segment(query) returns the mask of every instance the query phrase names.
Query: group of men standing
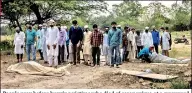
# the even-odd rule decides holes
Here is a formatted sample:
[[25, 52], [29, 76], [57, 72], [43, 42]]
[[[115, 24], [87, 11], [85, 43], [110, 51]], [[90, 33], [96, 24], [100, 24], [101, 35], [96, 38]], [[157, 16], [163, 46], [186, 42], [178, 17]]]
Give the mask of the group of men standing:
[[14, 41], [15, 48], [14, 51], [17, 56], [18, 62], [22, 62], [24, 51], [24, 46], [26, 46], [27, 59], [30, 60], [30, 53], [32, 53], [33, 60], [36, 61], [36, 51], [38, 51], [42, 60], [44, 60], [44, 63], [48, 63], [50, 67], [52, 66], [56, 67], [61, 64], [67, 61], [75, 65], [80, 63], [80, 51], [83, 51], [84, 64], [91, 66], [100, 66], [100, 59], [101, 51], [105, 58], [105, 65], [108, 65], [112, 67], [116, 66], [117, 68], [121, 65], [123, 61], [134, 61], [137, 56], [142, 49], [146, 47], [154, 46], [157, 53], [158, 53], [158, 48], [159, 44], [161, 44], [163, 52], [167, 57], [169, 55], [168, 51], [170, 48], [170, 35], [168, 32], [168, 27], [162, 28], [163, 34], [160, 39], [159, 33], [154, 26], [152, 32], [149, 32], [149, 27], [146, 27], [144, 32], [140, 33], [142, 31], [135, 31], [135, 29], [127, 26], [124, 27], [124, 33], [120, 26], [117, 27], [117, 23], [112, 21], [111, 26], [111, 30], [109, 27], [105, 27], [104, 33], [99, 30], [97, 24], [92, 25], [93, 31], [90, 31], [88, 25], [84, 26], [84, 30], [79, 26], [76, 20], [71, 23], [73, 24], [68, 31], [66, 26], [56, 25], [54, 20], [50, 20], [48, 23], [48, 27], [45, 23], [43, 25], [39, 25], [37, 31], [35, 31], [32, 25], [28, 25], [25, 33], [20, 31], [17, 26]]

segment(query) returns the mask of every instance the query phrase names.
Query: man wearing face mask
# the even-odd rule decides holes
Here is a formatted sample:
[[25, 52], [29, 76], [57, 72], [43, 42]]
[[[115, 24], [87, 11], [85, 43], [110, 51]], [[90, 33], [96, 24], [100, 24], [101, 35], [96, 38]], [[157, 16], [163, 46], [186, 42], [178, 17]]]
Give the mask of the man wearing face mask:
[[105, 57], [105, 63], [106, 61], [105, 65], [108, 66], [106, 65], [110, 66], [111, 65], [111, 61], [109, 60], [111, 60], [110, 55], [110, 51], [108, 43], [108, 35], [109, 27], [105, 27], [106, 30], [104, 34], [103, 41], [103, 53]]
[[[69, 47], [72, 47], [73, 53], [73, 61], [74, 61], [73, 65], [77, 65], [75, 64], [78, 63], [80, 64], [80, 54], [81, 46], [83, 38], [83, 32], [81, 27], [79, 27], [76, 20], [75, 19], [72, 23], [73, 25], [69, 30], [69, 39], [71, 44], [68, 45], [73, 45]], [[76, 60], [77, 57], [77, 62]]]
[[[85, 25], [84, 28], [85, 29], [84, 33], [83, 46], [83, 56], [84, 54], [85, 65], [86, 65], [90, 66], [92, 62], [91, 51], [91, 43], [90, 45], [91, 40], [91, 36], [92, 32], [90, 31], [89, 30], [88, 25]], [[89, 59], [89, 63], [88, 61]]]
[[109, 30], [108, 37], [108, 43], [110, 47], [111, 52], [110, 50], [111, 56], [111, 68], [112, 66], [113, 68], [116, 63], [116, 67], [119, 68], [119, 66], [117, 66], [121, 63], [119, 63], [119, 59], [118, 59], [120, 55], [120, 49], [119, 48], [122, 40], [120, 39], [122, 39], [121, 35], [122, 37], [121, 30], [117, 28], [116, 27], [117, 22], [116, 24], [116, 22], [112, 22], [111, 25], [112, 25], [112, 29]]
[[17, 56], [17, 62], [22, 62], [22, 60], [24, 52], [24, 48], [25, 42], [24, 43], [25, 39], [25, 35], [23, 31], [22, 33], [19, 28], [20, 27], [16, 27], [16, 32], [14, 38], [14, 44], [15, 48], [14, 46], [14, 52]]
[[57, 68], [58, 62], [58, 53], [59, 55], [58, 51], [59, 53], [58, 47], [59, 33], [59, 29], [55, 26], [53, 25], [55, 25], [55, 21], [54, 20], [50, 20], [50, 28], [49, 26], [48, 31], [46, 37], [47, 51], [48, 58], [49, 66], [52, 67], [54, 63], [54, 67]]
[[36, 59], [36, 54], [35, 45], [34, 45], [37, 38], [36, 37], [36, 32], [33, 28], [32, 30], [32, 26], [30, 25], [26, 32], [26, 46], [27, 58], [29, 62], [30, 60], [30, 54], [32, 51], [33, 61], [37, 60]]
[[[93, 26], [93, 30], [94, 30], [91, 35], [91, 40], [92, 50], [93, 64], [92, 66], [94, 67], [97, 66], [95, 65], [100, 66], [100, 53], [101, 53], [100, 49], [100, 45], [104, 44], [103, 43], [103, 35], [98, 29], [98, 28], [97, 24], [94, 24]], [[97, 55], [97, 59], [96, 61], [96, 57]]]
[[48, 32], [47, 29], [47, 25], [44, 23], [41, 30], [42, 32], [42, 49], [44, 61], [45, 64], [48, 63], [47, 52], [46, 38], [47, 32]]
[[151, 32], [149, 32], [149, 27], [145, 27], [145, 31], [143, 32], [141, 40], [142, 42], [141, 43], [144, 48], [147, 47], [149, 47], [153, 45], [153, 40]]
[[62, 62], [63, 64], [65, 60], [64, 59], [64, 55], [66, 51], [65, 52], [65, 48], [67, 37], [68, 39], [67, 33], [63, 27], [62, 25], [62, 28], [60, 24], [58, 24], [59, 34], [59, 42], [58, 40], [59, 51], [58, 60], [59, 66]]
[[38, 27], [38, 29], [36, 33], [37, 39], [37, 46], [36, 47], [40, 55], [41, 59], [39, 60], [43, 60], [43, 56], [42, 47], [42, 27], [41, 23]]
[[156, 53], [158, 54], [158, 46], [160, 42], [160, 38], [159, 33], [155, 28], [155, 26], [151, 27], [153, 28], [152, 33], [151, 31], [153, 39], [153, 44], [155, 48]]

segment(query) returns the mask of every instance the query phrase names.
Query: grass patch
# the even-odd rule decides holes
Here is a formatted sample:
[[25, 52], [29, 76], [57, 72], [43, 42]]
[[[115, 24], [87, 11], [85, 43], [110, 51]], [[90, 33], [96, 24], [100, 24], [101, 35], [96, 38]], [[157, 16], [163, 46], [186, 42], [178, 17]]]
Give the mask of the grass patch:
[[190, 84], [183, 79], [184, 78], [178, 78], [180, 79], [173, 80], [172, 79], [170, 88], [173, 89], [190, 89]]

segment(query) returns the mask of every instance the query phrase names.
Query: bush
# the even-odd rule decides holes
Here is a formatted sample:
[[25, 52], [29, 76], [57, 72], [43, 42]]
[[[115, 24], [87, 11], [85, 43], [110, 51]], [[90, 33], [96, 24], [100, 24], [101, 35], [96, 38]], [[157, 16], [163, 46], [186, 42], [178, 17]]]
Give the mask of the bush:
[[5, 40], [0, 42], [0, 47], [1, 51], [9, 50], [14, 48], [13, 45], [13, 40]]
[[176, 89], [190, 89], [190, 84], [183, 79], [179, 79], [171, 81], [171, 87], [169, 88]]

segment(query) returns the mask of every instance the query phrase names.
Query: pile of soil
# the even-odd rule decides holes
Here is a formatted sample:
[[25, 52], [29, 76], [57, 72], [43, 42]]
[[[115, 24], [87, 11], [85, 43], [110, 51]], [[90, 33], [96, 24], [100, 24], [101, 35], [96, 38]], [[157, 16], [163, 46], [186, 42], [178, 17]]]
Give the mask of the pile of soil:
[[111, 89], [113, 86], [113, 89], [116, 85], [116, 88], [127, 88], [131, 86], [129, 85], [137, 84], [135, 83], [139, 84], [139, 78], [137, 77], [125, 74], [118, 73], [108, 72], [110, 73], [105, 73], [102, 75], [101, 76], [101, 77], [89, 82], [88, 85], [93, 87], [94, 88], [103, 88], [108, 87], [108, 89], [110, 85]]

